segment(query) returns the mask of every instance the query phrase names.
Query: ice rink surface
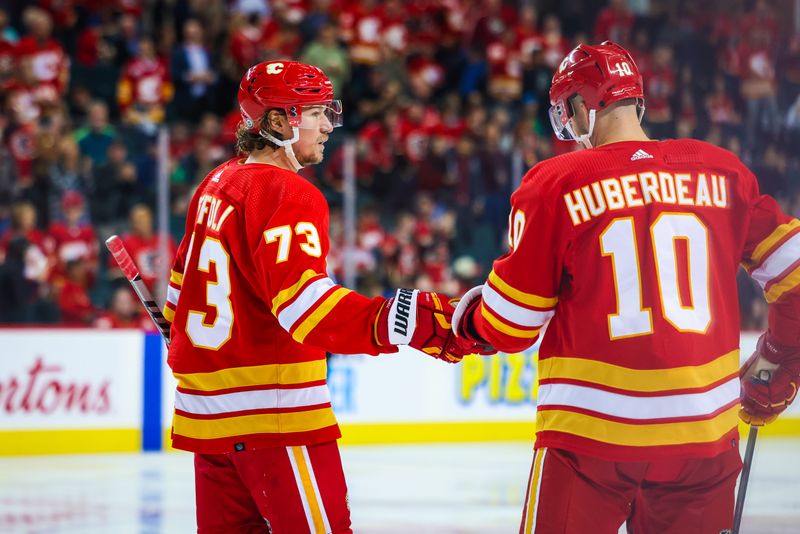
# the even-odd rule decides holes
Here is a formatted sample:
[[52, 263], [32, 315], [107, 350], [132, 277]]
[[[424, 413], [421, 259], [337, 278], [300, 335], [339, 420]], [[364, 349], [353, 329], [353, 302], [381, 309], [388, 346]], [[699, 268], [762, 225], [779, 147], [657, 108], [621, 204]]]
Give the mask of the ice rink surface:
[[[530, 443], [397, 446], [352, 446], [341, 449], [349, 487], [354, 531], [359, 534], [419, 534], [517, 533], [532, 452]], [[192, 455], [181, 453], [153, 453], [0, 458], [0, 533], [177, 534], [195, 532]], [[758, 441], [741, 534], [800, 533], [800, 439], [771, 438]]]

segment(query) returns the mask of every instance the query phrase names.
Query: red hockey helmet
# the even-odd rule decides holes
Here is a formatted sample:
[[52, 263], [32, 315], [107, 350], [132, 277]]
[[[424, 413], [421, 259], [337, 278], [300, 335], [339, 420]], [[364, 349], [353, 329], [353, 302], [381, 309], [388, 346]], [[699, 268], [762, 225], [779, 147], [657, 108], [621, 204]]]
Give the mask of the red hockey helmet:
[[551, 124], [558, 138], [563, 140], [570, 139], [578, 140], [571, 128], [570, 120], [574, 114], [568, 99], [580, 94], [590, 111], [590, 132], [593, 126], [595, 113], [620, 100], [634, 98], [638, 100], [640, 121], [644, 110], [644, 98], [642, 77], [630, 53], [619, 45], [610, 41], [606, 41], [601, 44], [594, 46], [582, 44], [573, 49], [563, 60], [553, 78], [550, 90], [550, 116]]
[[333, 87], [327, 76], [317, 67], [293, 61], [281, 60], [260, 63], [253, 66], [247, 71], [240, 84], [238, 98], [241, 116], [246, 128], [255, 133], [261, 129], [260, 121], [265, 112], [271, 109], [281, 109], [285, 111], [289, 124], [293, 127], [301, 127], [301, 114], [304, 106], [325, 106], [326, 115], [334, 127], [342, 125], [342, 114], [341, 101], [333, 99]]

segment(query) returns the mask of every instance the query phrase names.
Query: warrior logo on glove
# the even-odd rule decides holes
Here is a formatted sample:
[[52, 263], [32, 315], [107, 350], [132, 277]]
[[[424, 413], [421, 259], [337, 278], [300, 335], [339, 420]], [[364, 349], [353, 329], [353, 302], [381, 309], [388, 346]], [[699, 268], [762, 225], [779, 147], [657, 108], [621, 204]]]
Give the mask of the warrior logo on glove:
[[456, 300], [439, 293], [405, 289], [399, 289], [395, 295], [385, 303], [377, 318], [375, 332], [376, 340], [382, 345], [408, 345], [438, 359], [452, 363], [458, 363], [466, 354], [491, 354], [495, 351], [468, 340], [454, 336], [450, 325]]

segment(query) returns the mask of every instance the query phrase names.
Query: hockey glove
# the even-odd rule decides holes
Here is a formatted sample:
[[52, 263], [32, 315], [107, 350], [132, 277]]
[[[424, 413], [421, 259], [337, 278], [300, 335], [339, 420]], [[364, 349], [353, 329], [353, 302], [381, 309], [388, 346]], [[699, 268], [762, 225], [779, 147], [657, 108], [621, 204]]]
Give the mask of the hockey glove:
[[800, 380], [800, 348], [786, 347], [775, 344], [766, 333], [759, 338], [756, 350], [740, 369], [741, 389], [740, 398], [742, 407], [738, 415], [745, 423], [756, 426], [762, 426], [775, 420], [789, 405], [796, 397]]
[[394, 297], [390, 298], [381, 309], [375, 322], [375, 338], [380, 345], [408, 345], [433, 357], [455, 364], [468, 354], [481, 352], [480, 347], [471, 342], [454, 337], [451, 327], [451, 320], [454, 309], [449, 297], [440, 293], [430, 292], [408, 289], [399, 289]]
[[482, 342], [482, 341], [473, 324], [472, 319], [474, 313], [481, 301], [483, 284], [469, 290], [458, 302], [453, 315], [453, 331], [457, 337], [475, 342]]

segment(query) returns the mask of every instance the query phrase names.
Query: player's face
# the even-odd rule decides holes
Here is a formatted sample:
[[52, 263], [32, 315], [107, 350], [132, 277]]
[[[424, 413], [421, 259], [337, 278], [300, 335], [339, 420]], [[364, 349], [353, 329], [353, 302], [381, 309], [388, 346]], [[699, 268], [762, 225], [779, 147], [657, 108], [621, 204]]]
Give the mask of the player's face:
[[299, 139], [293, 146], [296, 158], [301, 165], [317, 164], [323, 160], [325, 143], [334, 127], [329, 111], [326, 106], [306, 106], [302, 113], [301, 125], [299, 129]]

